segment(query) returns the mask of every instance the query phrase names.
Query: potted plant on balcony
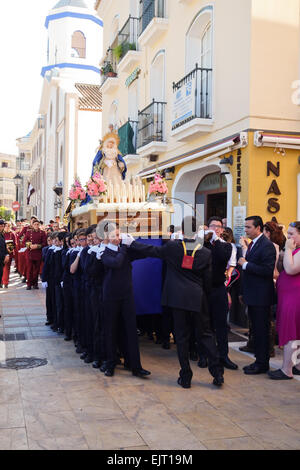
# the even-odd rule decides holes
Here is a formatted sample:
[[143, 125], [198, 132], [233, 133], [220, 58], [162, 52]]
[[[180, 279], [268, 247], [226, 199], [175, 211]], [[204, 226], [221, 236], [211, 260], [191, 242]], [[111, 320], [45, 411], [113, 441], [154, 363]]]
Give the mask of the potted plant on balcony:
[[107, 77], [115, 77], [117, 76], [116, 72], [114, 72], [112, 65], [110, 62], [108, 62], [102, 66], [100, 70], [101, 75], [103, 75]]
[[93, 176], [92, 175], [86, 184], [86, 186], [87, 194], [93, 198], [93, 202], [97, 205], [102, 202], [104, 202], [104, 197], [107, 193], [107, 185], [102, 175], [98, 172], [96, 172]]
[[75, 178], [75, 180], [71, 187], [70, 191], [69, 192], [69, 200], [73, 201], [75, 203], [75, 207], [79, 207], [82, 201], [86, 200], [86, 193], [80, 182], [79, 178]]
[[155, 173], [154, 180], [150, 183], [149, 190], [149, 195], [155, 198], [156, 202], [157, 202], [162, 205], [165, 196], [168, 192], [168, 187], [163, 177], [159, 173]]
[[123, 44], [120, 44], [115, 47], [114, 46], [113, 53], [114, 55], [118, 62], [119, 62], [124, 54], [124, 49]]

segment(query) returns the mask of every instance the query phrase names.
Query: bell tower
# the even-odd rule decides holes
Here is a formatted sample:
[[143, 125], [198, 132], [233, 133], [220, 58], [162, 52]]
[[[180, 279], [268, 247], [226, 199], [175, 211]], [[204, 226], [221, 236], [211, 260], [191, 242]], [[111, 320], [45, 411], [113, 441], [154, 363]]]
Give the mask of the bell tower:
[[60, 0], [49, 13], [46, 19], [45, 26], [48, 31], [47, 64], [42, 70], [42, 76], [54, 69], [59, 69], [59, 75], [63, 77], [74, 78], [77, 80], [92, 83], [99, 83], [99, 61], [102, 55], [103, 23], [94, 10], [89, 9], [83, 0]]

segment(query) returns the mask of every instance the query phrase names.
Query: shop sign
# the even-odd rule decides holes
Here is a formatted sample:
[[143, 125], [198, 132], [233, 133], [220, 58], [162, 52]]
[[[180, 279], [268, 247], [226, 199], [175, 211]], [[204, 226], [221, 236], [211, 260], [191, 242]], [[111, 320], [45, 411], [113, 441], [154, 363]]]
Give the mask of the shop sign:
[[[280, 205], [278, 197], [272, 197], [268, 199], [268, 204], [267, 209], [269, 213], [274, 214], [278, 213], [280, 210]], [[280, 177], [280, 162], [277, 162], [276, 166], [272, 162], [268, 161], [267, 164], [267, 176], [271, 176], [271, 172], [275, 177]], [[280, 190], [276, 179], [273, 179], [268, 190], [267, 195], [275, 194], [273, 195], [278, 196], [282, 195]]]
[[196, 75], [186, 82], [178, 89], [174, 90], [173, 96], [172, 115], [172, 129], [178, 126], [182, 123], [193, 118], [195, 114], [195, 95], [196, 79]]
[[245, 222], [247, 211], [246, 206], [235, 206], [233, 209], [233, 229], [234, 237], [237, 243], [238, 243], [239, 240], [241, 236], [244, 236], [245, 232], [244, 233]]
[[126, 80], [125, 83], [126, 87], [129, 87], [133, 82], [134, 81], [138, 78], [141, 71], [141, 69], [140, 68], [136, 68]]

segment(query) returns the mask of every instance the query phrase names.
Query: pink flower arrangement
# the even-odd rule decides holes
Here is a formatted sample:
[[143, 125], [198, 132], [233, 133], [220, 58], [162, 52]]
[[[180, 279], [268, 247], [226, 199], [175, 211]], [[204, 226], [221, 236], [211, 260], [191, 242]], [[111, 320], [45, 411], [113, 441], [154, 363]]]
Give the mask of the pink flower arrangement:
[[164, 195], [168, 193], [168, 188], [166, 182], [165, 182], [160, 174], [156, 174], [154, 177], [154, 180], [150, 183], [149, 190], [149, 194], [154, 194], [158, 196]]
[[76, 178], [70, 189], [69, 194], [69, 199], [73, 201], [81, 201], [85, 200], [86, 196], [86, 193], [80, 182], [79, 178]]
[[97, 172], [89, 179], [86, 185], [88, 195], [94, 197], [92, 196], [97, 197], [102, 195], [106, 193], [107, 191], [107, 186], [105, 181], [102, 175], [98, 172]]

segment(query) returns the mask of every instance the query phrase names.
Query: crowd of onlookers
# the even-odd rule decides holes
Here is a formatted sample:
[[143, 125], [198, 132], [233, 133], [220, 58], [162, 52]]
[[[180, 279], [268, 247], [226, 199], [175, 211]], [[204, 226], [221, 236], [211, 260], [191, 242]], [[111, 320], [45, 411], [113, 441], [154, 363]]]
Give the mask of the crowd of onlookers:
[[[277, 222], [271, 221], [264, 224], [260, 216], [247, 217], [245, 221], [245, 236], [235, 241], [232, 229], [224, 225], [224, 220], [215, 216], [209, 219], [206, 226], [198, 227], [195, 218], [184, 218], [181, 228], [170, 226], [168, 238], [161, 241], [160, 246], [135, 241], [130, 235], [121, 233], [117, 224], [105, 223], [71, 231], [57, 219], [46, 226], [34, 217], [30, 221], [22, 220], [13, 227], [9, 223], [0, 220], [0, 256], [3, 261], [2, 287], [8, 288], [10, 267], [14, 256], [16, 270], [27, 284], [27, 289], [38, 289], [38, 278], [40, 273], [46, 293], [47, 324], [59, 334], [65, 334], [65, 341], [74, 341], [76, 351], [86, 363], [91, 363], [108, 377], [114, 375], [116, 366], [123, 360], [123, 366], [134, 375], [143, 378], [151, 374], [141, 366], [138, 335], [144, 334], [169, 350], [171, 334], [176, 342], [179, 361], [181, 367], [178, 382], [184, 388], [190, 388], [192, 376], [189, 360], [197, 360], [200, 368], [208, 367], [216, 386], [222, 386], [224, 369], [238, 370], [238, 366], [229, 358], [228, 335], [228, 317], [233, 297], [237, 297], [247, 310], [249, 321], [249, 341], [241, 350], [254, 353], [255, 361], [243, 369], [246, 375], [255, 375], [267, 372], [272, 379], [287, 380], [300, 373], [298, 358], [300, 334], [300, 222], [290, 223], [286, 234]], [[132, 276], [132, 262], [149, 257], [159, 258], [162, 263], [163, 280], [162, 287], [162, 315], [136, 316]], [[269, 371], [269, 358], [275, 355], [274, 346], [277, 341], [284, 350], [283, 368], [274, 371]]]

